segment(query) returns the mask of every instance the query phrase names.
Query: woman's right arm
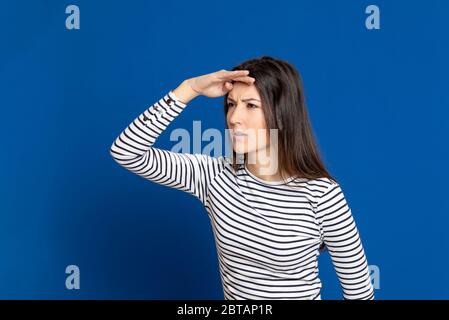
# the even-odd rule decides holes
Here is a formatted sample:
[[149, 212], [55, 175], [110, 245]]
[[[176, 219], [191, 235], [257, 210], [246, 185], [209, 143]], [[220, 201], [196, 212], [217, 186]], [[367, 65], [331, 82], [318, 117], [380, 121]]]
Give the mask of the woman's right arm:
[[[213, 157], [201, 154], [177, 153], [157, 148], [153, 146], [159, 136], [178, 115], [186, 108], [188, 103], [198, 95], [215, 96], [219, 91], [216, 81], [210, 80], [215, 73], [196, 78], [188, 79], [175, 89], [170, 91], [136, 118], [120, 133], [111, 146], [110, 153], [114, 160], [126, 169], [151, 181], [187, 192], [195, 196], [205, 205], [209, 183], [224, 167], [224, 157]], [[233, 79], [239, 79], [234, 74]], [[229, 79], [230, 75], [227, 75], [225, 79]], [[221, 87], [225, 87], [224, 81]]]
[[189, 154], [177, 153], [157, 148], [153, 146], [158, 137], [167, 127], [188, 105], [182, 101], [172, 91], [170, 91], [131, 122], [115, 140], [110, 149], [110, 154], [117, 163], [132, 172], [150, 181], [187, 192], [195, 196], [205, 205], [208, 183], [223, 167], [222, 161], [218, 158], [214, 158], [200, 154]]

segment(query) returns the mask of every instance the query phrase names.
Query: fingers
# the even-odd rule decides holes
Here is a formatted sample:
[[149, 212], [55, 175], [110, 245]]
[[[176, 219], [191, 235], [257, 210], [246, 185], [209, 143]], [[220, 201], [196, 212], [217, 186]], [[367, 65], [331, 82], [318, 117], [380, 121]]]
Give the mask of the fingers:
[[220, 75], [218, 76], [222, 79], [232, 79], [232, 78], [245, 76], [249, 74], [249, 71], [247, 70], [240, 70], [230, 71], [222, 70]]
[[228, 91], [232, 90], [233, 86], [232, 83], [228, 82], [225, 82], [225, 89]]
[[239, 70], [231, 71], [221, 70], [219, 76], [218, 76], [220, 80], [225, 81], [225, 88], [229, 90], [231, 90], [233, 86], [231, 81], [235, 82], [236, 81], [242, 82], [251, 85], [255, 82], [255, 78], [248, 76], [249, 72], [248, 70]]
[[237, 81], [243, 82], [249, 85], [253, 84], [255, 82], [255, 78], [247, 76], [243, 77], [237, 77], [232, 79], [232, 80]]

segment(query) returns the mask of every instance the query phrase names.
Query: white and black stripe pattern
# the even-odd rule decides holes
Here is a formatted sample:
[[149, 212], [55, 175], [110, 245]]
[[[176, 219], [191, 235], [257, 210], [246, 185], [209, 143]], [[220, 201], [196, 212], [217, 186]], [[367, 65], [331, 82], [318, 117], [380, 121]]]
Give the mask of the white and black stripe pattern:
[[160, 184], [185, 191], [195, 196], [205, 203], [209, 182], [222, 170], [224, 158], [209, 157], [201, 154], [194, 154], [176, 153], [161, 149], [152, 147], [158, 137], [174, 118], [187, 106], [175, 97], [174, 93], [170, 92], [136, 118], [118, 137], [111, 146], [110, 152], [113, 158], [121, 165], [131, 171], [147, 179]]
[[123, 167], [151, 181], [187, 192], [198, 198], [206, 208], [214, 233], [225, 299], [320, 299], [321, 282], [318, 276], [318, 263], [319, 247], [324, 243], [328, 249], [343, 290], [343, 299], [374, 299], [374, 291], [370, 280], [367, 261], [354, 219], [339, 184], [323, 178], [313, 180], [301, 179], [290, 179], [287, 183], [263, 181], [255, 176], [242, 164], [236, 172], [225, 157], [212, 157], [200, 154], [180, 154], [152, 147], [158, 136], [186, 106], [171, 91], [136, 118], [119, 136], [111, 146], [111, 155]]

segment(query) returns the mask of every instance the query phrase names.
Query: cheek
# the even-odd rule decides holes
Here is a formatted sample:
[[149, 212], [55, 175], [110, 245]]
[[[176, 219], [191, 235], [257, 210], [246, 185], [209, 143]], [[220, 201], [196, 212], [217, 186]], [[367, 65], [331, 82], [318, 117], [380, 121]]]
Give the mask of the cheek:
[[263, 113], [262, 110], [258, 110], [257, 112], [251, 113], [248, 116], [252, 128], [259, 129], [265, 129], [267, 128], [265, 118]]
[[254, 134], [252, 137], [252, 142], [257, 144], [258, 148], [259, 147], [265, 146], [270, 144], [270, 132], [267, 128], [266, 122], [262, 112], [261, 114], [255, 114], [251, 117], [250, 118], [251, 120], [249, 126], [250, 128], [254, 129]]
[[262, 128], [261, 126], [262, 124], [258, 116], [254, 114], [249, 114], [249, 116], [247, 118], [247, 128], [249, 129], [256, 130]]

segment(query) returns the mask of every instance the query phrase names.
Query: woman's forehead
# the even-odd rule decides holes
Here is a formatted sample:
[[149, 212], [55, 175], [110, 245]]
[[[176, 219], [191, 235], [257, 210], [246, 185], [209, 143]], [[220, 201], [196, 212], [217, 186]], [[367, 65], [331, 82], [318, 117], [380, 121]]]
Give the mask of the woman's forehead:
[[248, 85], [244, 83], [242, 83], [234, 82], [233, 87], [233, 89], [229, 91], [228, 97], [234, 100], [244, 100], [253, 98], [254, 99], [260, 100], [260, 96], [254, 84]]

